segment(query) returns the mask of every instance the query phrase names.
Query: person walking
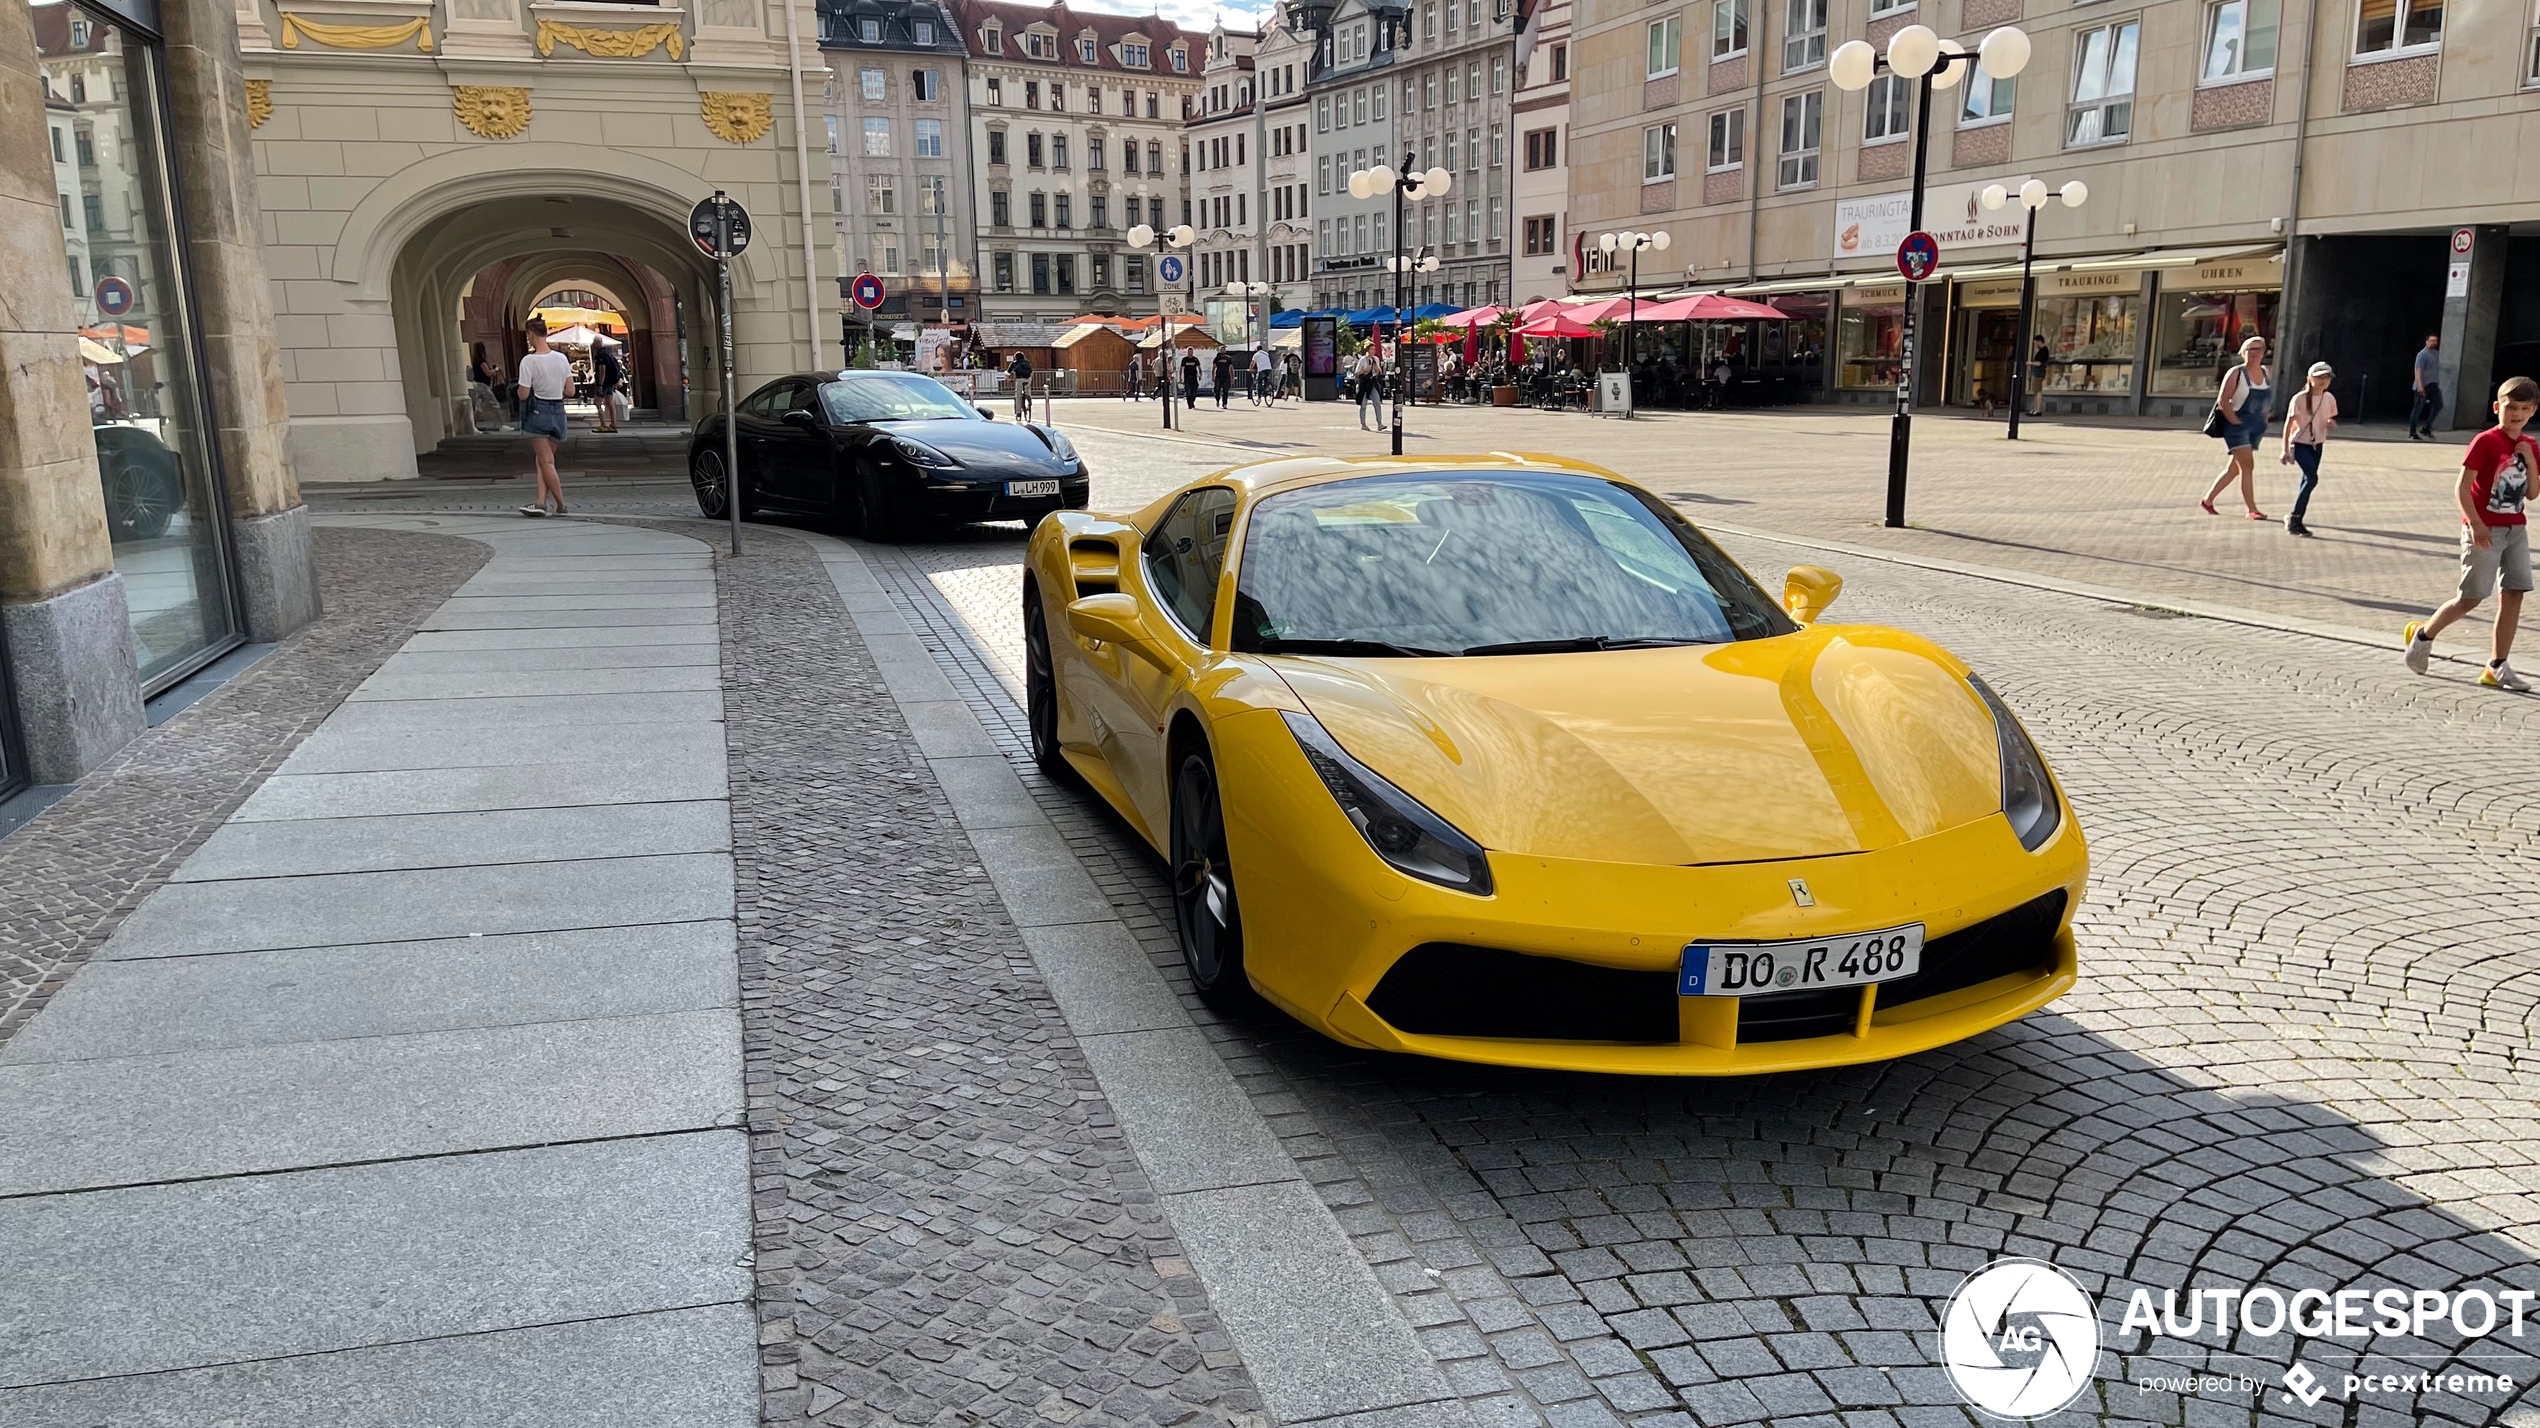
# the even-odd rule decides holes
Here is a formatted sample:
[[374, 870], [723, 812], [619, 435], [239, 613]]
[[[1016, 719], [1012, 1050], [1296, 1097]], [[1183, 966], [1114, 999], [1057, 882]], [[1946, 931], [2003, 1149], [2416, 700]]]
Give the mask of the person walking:
[[2308, 506], [2317, 485], [2325, 441], [2336, 425], [2339, 404], [2329, 389], [2335, 372], [2324, 360], [2309, 368], [2305, 387], [2294, 396], [2289, 406], [2280, 464], [2298, 464], [2301, 473], [2296, 498], [2285, 526], [2288, 534], [2305, 537], [2313, 535], [2304, 522]]
[[1222, 411], [1228, 408], [1234, 371], [1234, 361], [1229, 353], [1221, 348], [1215, 355], [1212, 365], [1211, 374], [1217, 408]]
[[2468, 447], [2454, 496], [2464, 522], [2460, 544], [2460, 578], [2456, 595], [2422, 622], [2410, 622], [2403, 628], [2404, 662], [2413, 673], [2427, 674], [2435, 636], [2502, 587], [2491, 640], [2491, 656], [2477, 683], [2518, 692], [2533, 687], [2508, 664], [2524, 596], [2533, 586], [2525, 508], [2535, 470], [2540, 472], [2540, 446], [2525, 430], [2540, 406], [2540, 382], [2517, 376], [2499, 385], [2494, 406], [2498, 425], [2480, 434]]
[[1186, 349], [1180, 359], [1180, 373], [1182, 381], [1182, 397], [1185, 409], [1196, 409], [1198, 403], [1201, 366], [1195, 353]]
[[619, 345], [602, 337], [595, 339], [592, 352], [597, 417], [594, 430], [605, 433], [615, 433], [618, 429], [615, 406], [615, 394], [625, 375]]
[[523, 328], [530, 351], [518, 362], [516, 394], [522, 405], [520, 429], [530, 436], [535, 463], [536, 500], [518, 509], [524, 516], [539, 517], [566, 514], [555, 462], [556, 445], [569, 434], [564, 402], [572, 389], [572, 366], [564, 353], [549, 346], [545, 321], [533, 315]]
[[2215, 400], [2215, 408], [2222, 418], [2221, 438], [2227, 447], [2227, 464], [2199, 504], [2206, 514], [2219, 514], [2214, 502], [2236, 479], [2249, 520], [2267, 520], [2254, 501], [2254, 449], [2265, 433], [2271, 389], [2263, 360], [2267, 345], [2265, 338], [2251, 335], [2240, 347], [2241, 362], [2225, 374]]
[[2030, 405], [2029, 416], [2041, 416], [2046, 374], [2052, 356], [2044, 336], [2036, 336], [2028, 358], [2028, 393]]
[[[1352, 376], [1359, 407], [1359, 417], [1363, 430], [1382, 430], [1384, 426], [1383, 394], [1381, 384], [1381, 366], [1371, 350], [1362, 350], [1353, 366]], [[1371, 409], [1373, 413], [1372, 427], [1369, 420]]]
[[1133, 355], [1127, 371], [1127, 377], [1124, 393], [1124, 399], [1136, 401], [1143, 399], [1142, 387], [1144, 376], [1144, 367], [1142, 355]]
[[1255, 406], [1275, 400], [1275, 389], [1272, 382], [1274, 360], [1266, 345], [1255, 350], [1251, 362], [1251, 382], [1250, 399]]
[[2413, 359], [2412, 368], [2413, 397], [2409, 423], [2410, 440], [2434, 440], [2434, 421], [2443, 401], [2440, 383], [2439, 334], [2429, 334]]
[[1029, 421], [1032, 401], [1030, 389], [1033, 367], [1024, 353], [1017, 350], [1005, 370], [1013, 384], [1012, 403], [1014, 419], [1019, 422]]

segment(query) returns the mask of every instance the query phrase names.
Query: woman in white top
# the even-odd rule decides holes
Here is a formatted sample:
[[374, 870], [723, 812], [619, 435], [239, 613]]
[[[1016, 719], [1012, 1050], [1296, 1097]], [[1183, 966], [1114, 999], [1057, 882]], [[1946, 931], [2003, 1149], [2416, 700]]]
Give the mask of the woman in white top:
[[2325, 441], [2336, 426], [2338, 402], [2329, 389], [2334, 374], [2331, 365], [2323, 361], [2309, 367], [2306, 386], [2293, 397], [2288, 411], [2280, 464], [2298, 464], [2301, 474], [2296, 498], [2285, 526], [2289, 535], [2311, 536], [2304, 519], [2308, 503], [2317, 485]]
[[521, 431], [530, 435], [536, 463], [537, 498], [519, 509], [524, 516], [545, 516], [566, 514], [554, 460], [556, 443], [568, 435], [564, 402], [573, 385], [570, 362], [564, 354], [549, 347], [544, 319], [533, 316], [524, 328], [530, 351], [518, 364], [516, 391], [522, 403]]

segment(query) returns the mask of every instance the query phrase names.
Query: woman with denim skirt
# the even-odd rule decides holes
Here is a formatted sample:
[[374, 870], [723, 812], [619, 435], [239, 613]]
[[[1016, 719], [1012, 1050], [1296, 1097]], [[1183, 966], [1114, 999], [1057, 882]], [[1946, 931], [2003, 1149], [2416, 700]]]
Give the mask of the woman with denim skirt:
[[573, 385], [569, 358], [549, 346], [545, 321], [533, 315], [524, 328], [530, 351], [518, 364], [516, 391], [522, 403], [521, 430], [530, 436], [536, 464], [537, 499], [519, 509], [524, 516], [540, 517], [566, 514], [554, 458], [556, 445], [568, 435], [565, 401]]
[[2199, 505], [2208, 514], [2219, 514], [2213, 502], [2236, 480], [2250, 520], [2267, 520], [2254, 501], [2254, 451], [2266, 428], [2271, 385], [2263, 360], [2268, 344], [2263, 337], [2251, 336], [2240, 345], [2240, 363], [2225, 374], [2214, 404], [2225, 420], [2221, 436], [2227, 447], [2227, 464]]

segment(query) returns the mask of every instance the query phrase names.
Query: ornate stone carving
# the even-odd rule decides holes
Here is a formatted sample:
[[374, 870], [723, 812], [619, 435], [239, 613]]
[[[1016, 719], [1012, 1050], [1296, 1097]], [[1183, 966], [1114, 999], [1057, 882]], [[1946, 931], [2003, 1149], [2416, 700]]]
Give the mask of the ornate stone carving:
[[719, 92], [708, 91], [700, 93], [701, 113], [706, 126], [719, 138], [734, 145], [751, 143], [763, 136], [772, 124], [772, 97], [765, 93]]
[[270, 118], [273, 111], [273, 104], [271, 96], [271, 81], [267, 79], [246, 79], [244, 83], [244, 95], [245, 109], [251, 128], [258, 128]]
[[667, 22], [634, 29], [609, 29], [569, 25], [545, 18], [538, 19], [534, 43], [539, 56], [550, 56], [559, 40], [595, 57], [618, 58], [642, 57], [658, 47], [666, 47], [672, 61], [682, 58], [685, 43], [677, 23]]
[[482, 138], [503, 139], [517, 136], [526, 129], [532, 116], [529, 90], [525, 87], [460, 85], [452, 88], [452, 100], [455, 117], [468, 131]]
[[354, 49], [387, 49], [414, 38], [419, 51], [430, 53], [434, 46], [427, 16], [396, 24], [369, 26], [327, 23], [309, 20], [288, 11], [280, 16], [281, 44], [284, 49], [297, 49], [303, 35], [327, 47]]

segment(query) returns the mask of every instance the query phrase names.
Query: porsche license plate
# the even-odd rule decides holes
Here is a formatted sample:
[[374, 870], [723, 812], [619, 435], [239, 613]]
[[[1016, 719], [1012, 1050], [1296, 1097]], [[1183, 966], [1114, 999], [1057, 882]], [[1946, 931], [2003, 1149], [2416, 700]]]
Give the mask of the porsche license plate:
[[1017, 497], [1042, 497], [1059, 495], [1061, 483], [1054, 479], [1009, 481], [1004, 484], [1005, 495]]
[[1786, 991], [1847, 987], [1898, 979], [1918, 973], [1925, 939], [1923, 924], [1809, 940], [1688, 945], [1681, 954], [1680, 995], [1734, 997]]

